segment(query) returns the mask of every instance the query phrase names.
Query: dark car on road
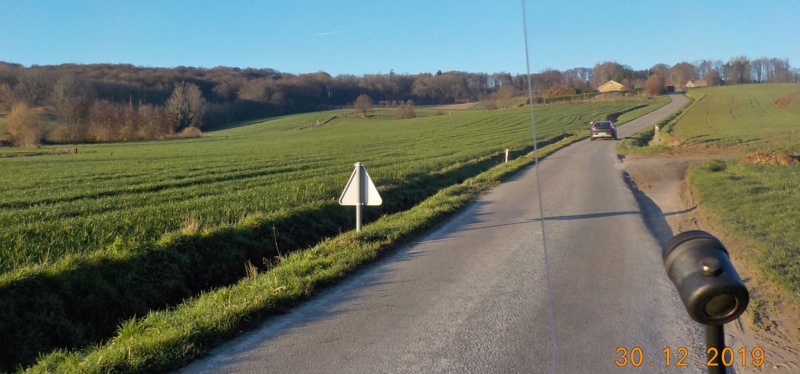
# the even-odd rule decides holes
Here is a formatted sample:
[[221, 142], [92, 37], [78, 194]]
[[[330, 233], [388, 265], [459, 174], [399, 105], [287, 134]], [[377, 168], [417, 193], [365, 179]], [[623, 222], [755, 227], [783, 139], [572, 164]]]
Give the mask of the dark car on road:
[[601, 121], [595, 121], [591, 123], [590, 132], [590, 140], [593, 141], [597, 138], [609, 138], [617, 140], [617, 131], [612, 121], [603, 120]]

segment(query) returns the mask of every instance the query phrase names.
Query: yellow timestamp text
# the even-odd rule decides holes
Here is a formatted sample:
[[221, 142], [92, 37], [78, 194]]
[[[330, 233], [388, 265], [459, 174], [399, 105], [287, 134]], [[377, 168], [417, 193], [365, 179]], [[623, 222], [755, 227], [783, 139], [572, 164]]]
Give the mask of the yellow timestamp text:
[[729, 347], [722, 349], [711, 347], [706, 350], [706, 358], [705, 362], [701, 361], [690, 362], [688, 359], [690, 355], [690, 350], [682, 346], [675, 349], [668, 347], [661, 350], [660, 355], [657, 355], [658, 359], [650, 360], [645, 359], [648, 356], [642, 348], [638, 347], [629, 348], [625, 347], [619, 347], [615, 350], [618, 357], [615, 361], [615, 364], [620, 367], [661, 366], [675, 366], [679, 367], [698, 366], [704, 366], [708, 367], [719, 366], [720, 363], [725, 366], [733, 366], [739, 364], [742, 366], [750, 366], [759, 367], [764, 364], [765, 358], [764, 350], [760, 347], [756, 347], [749, 350], [745, 347], [735, 350]]

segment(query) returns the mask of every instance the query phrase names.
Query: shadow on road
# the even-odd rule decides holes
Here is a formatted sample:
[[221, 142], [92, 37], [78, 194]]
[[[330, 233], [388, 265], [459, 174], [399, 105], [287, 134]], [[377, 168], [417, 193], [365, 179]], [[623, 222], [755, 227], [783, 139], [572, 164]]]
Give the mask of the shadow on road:
[[[642, 211], [629, 211], [615, 212], [595, 213], [572, 215], [546, 217], [544, 221], [566, 221], [586, 219], [592, 219], [628, 215], [642, 215], [648, 227], [651, 231], [665, 229], [669, 231], [669, 237], [663, 238], [656, 236], [662, 246], [666, 244], [672, 236], [671, 231], [664, 217], [684, 214], [696, 210], [696, 206], [691, 208], [679, 211], [663, 213], [657, 205], [648, 197], [643, 193], [632, 187], [638, 203], [642, 207]], [[526, 224], [539, 222], [540, 218], [535, 218], [522, 221], [483, 226], [472, 227], [461, 229], [455, 232], [460, 232], [495, 228], [500, 227]], [[439, 241], [438, 239], [425, 242]]]
[[673, 236], [672, 230], [665, 217], [682, 214], [692, 211], [697, 208], [696, 206], [680, 211], [664, 213], [658, 205], [642, 191], [638, 188], [628, 172], [623, 172], [624, 180], [632, 192], [640, 208], [640, 212], [635, 213], [641, 214], [647, 227], [662, 248], [666, 245]]

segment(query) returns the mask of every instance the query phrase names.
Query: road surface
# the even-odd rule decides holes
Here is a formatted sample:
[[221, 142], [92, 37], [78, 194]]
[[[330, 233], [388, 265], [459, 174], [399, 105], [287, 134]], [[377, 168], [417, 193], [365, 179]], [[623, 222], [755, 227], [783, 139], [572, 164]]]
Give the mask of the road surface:
[[[663, 269], [660, 242], [651, 234], [635, 198], [624, 179], [614, 141], [585, 141], [570, 146], [541, 161], [540, 170], [553, 311], [551, 320], [535, 171], [532, 166], [497, 187], [442, 227], [300, 307], [213, 351], [209, 357], [195, 362], [181, 371], [187, 373], [224, 372], [269, 373], [550, 373], [598, 373], [705, 372], [702, 328], [688, 317]], [[686, 102], [685, 96], [672, 95], [673, 101], [662, 109], [620, 127], [619, 137], [627, 136], [662, 119]], [[676, 368], [681, 346], [688, 350], [687, 367]], [[628, 350], [626, 363], [617, 348]], [[663, 350], [670, 349], [670, 367]]]

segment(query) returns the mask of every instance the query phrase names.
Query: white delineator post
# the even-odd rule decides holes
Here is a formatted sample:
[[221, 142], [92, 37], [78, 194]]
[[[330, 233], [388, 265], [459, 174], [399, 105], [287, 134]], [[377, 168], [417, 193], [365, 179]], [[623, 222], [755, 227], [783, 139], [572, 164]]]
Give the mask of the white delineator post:
[[509, 162], [508, 161], [509, 155], [509, 150], [507, 147], [505, 150], [505, 163]]
[[655, 125], [655, 133], [654, 131], [655, 144], [658, 145], [660, 144], [660, 135], [659, 131], [660, 129], [658, 125]]
[[382, 200], [374, 184], [370, 178], [365, 168], [361, 162], [356, 162], [354, 170], [339, 200], [340, 205], [345, 205], [356, 206], [356, 231], [360, 233], [362, 225], [362, 208], [364, 205], [377, 206], [382, 204]]

